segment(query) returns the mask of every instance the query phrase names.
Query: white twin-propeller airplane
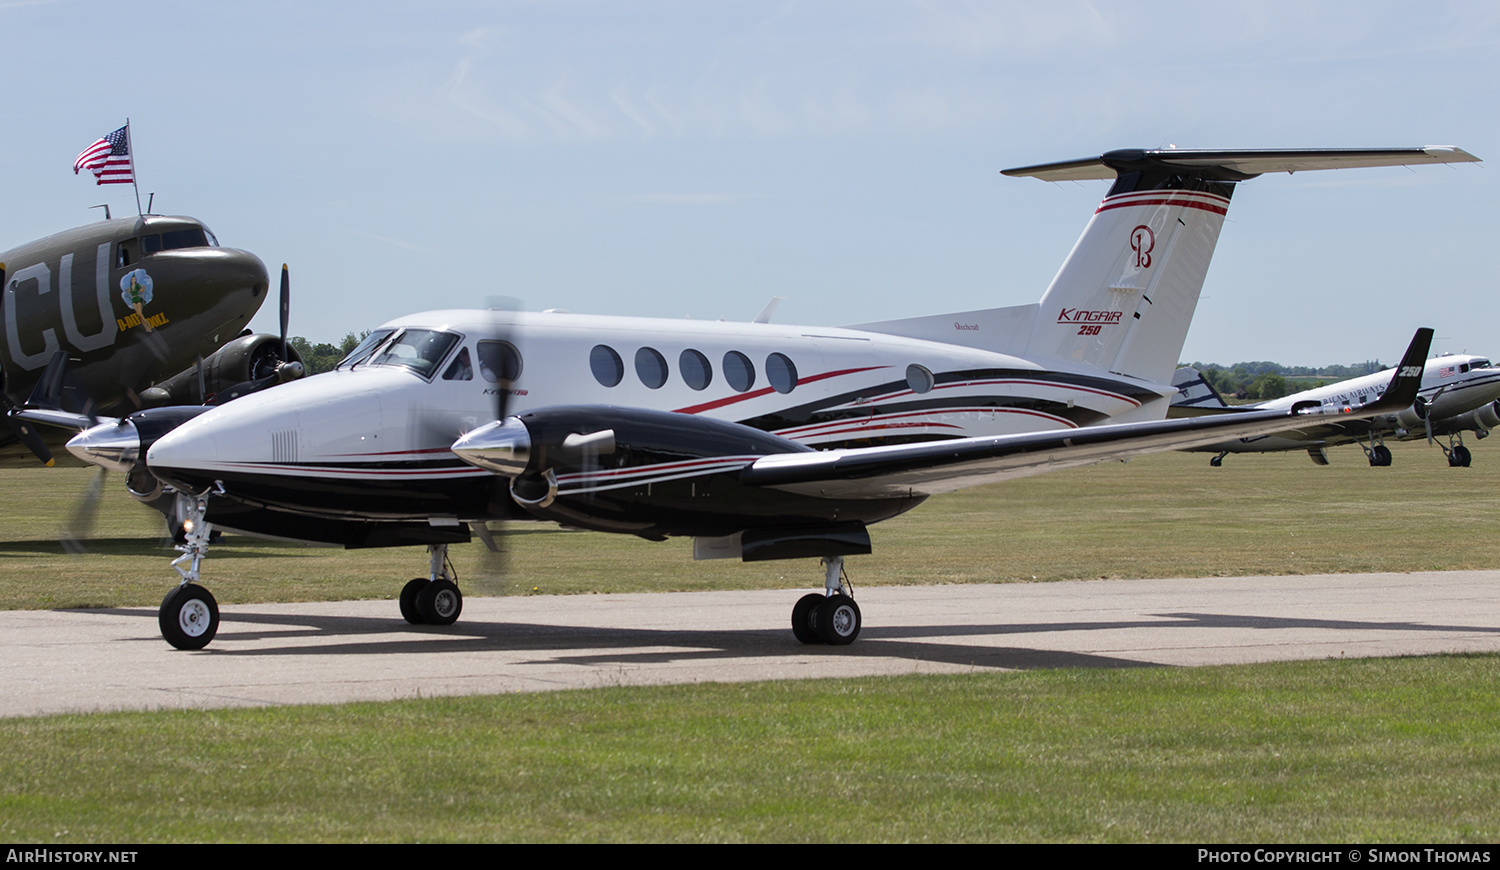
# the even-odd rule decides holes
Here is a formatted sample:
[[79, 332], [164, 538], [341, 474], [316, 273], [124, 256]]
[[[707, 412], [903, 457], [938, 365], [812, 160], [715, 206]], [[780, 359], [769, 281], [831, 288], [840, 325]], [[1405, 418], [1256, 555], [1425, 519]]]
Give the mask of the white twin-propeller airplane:
[[802, 642], [851, 643], [862, 621], [843, 570], [845, 556], [870, 552], [869, 525], [902, 513], [937, 493], [1064, 468], [1263, 435], [1319, 418], [1388, 414], [1412, 405], [1432, 332], [1420, 330], [1380, 400], [1349, 412], [1320, 405], [1166, 421], [1175, 368], [1235, 185], [1262, 173], [1476, 161], [1457, 147], [1370, 150], [1115, 151], [1096, 158], [1007, 170], [1005, 174], [1050, 180], [1113, 179], [1113, 185], [1038, 304], [836, 328], [492, 311], [432, 311], [385, 323], [332, 372], [206, 409], [151, 409], [86, 430], [68, 445], [81, 458], [178, 491], [189, 531], [174, 566], [183, 580], [159, 611], [163, 635], [176, 648], [200, 649], [212, 640], [220, 620], [214, 598], [197, 583], [212, 527], [355, 547], [427, 545], [429, 572], [403, 589], [400, 610], [412, 624], [451, 624], [463, 602], [446, 562], [447, 546], [478, 536], [491, 543], [487, 521], [529, 519], [651, 538], [694, 536], [694, 558], [822, 558], [825, 591], [804, 596], [792, 610], [792, 630]]
[[[1199, 447], [1195, 451], [1216, 453], [1209, 463], [1217, 468], [1227, 454], [1305, 450], [1315, 464], [1328, 465], [1327, 447], [1351, 443], [1360, 444], [1371, 466], [1391, 466], [1392, 454], [1384, 442], [1387, 437], [1400, 440], [1448, 438], [1448, 445], [1439, 444], [1452, 467], [1469, 467], [1473, 456], [1463, 441], [1463, 431], [1473, 431], [1479, 440], [1500, 426], [1500, 370], [1486, 358], [1467, 354], [1443, 354], [1425, 362], [1422, 387], [1414, 404], [1394, 414], [1309, 426], [1293, 431]], [[1393, 374], [1389, 369], [1253, 405], [1229, 406], [1195, 368], [1183, 367], [1175, 373], [1173, 383], [1180, 391], [1171, 403], [1170, 418], [1260, 410], [1288, 409], [1300, 403], [1313, 402], [1333, 406], [1360, 406], [1379, 398]]]

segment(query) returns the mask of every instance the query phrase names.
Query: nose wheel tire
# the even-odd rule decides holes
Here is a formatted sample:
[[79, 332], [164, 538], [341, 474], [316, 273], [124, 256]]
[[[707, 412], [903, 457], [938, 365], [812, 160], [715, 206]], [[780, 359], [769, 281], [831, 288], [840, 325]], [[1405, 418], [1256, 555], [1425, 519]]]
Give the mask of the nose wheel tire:
[[850, 645], [858, 636], [861, 626], [861, 616], [858, 606], [852, 598], [843, 594], [837, 594], [823, 600], [815, 610], [814, 617], [816, 630], [823, 642], [832, 645]]
[[462, 596], [455, 584], [445, 579], [439, 579], [426, 584], [426, 588], [421, 590], [416, 599], [416, 610], [426, 624], [437, 625], [452, 625], [458, 618], [462, 609]]
[[195, 584], [185, 584], [173, 589], [163, 600], [159, 613], [159, 626], [164, 639], [175, 648], [183, 650], [197, 650], [206, 647], [216, 634], [219, 623], [219, 613], [216, 600], [206, 589]]
[[418, 625], [426, 623], [417, 608], [417, 601], [418, 597], [425, 587], [431, 584], [429, 579], [419, 577], [408, 582], [403, 588], [399, 597], [399, 605], [401, 614], [408, 623]]

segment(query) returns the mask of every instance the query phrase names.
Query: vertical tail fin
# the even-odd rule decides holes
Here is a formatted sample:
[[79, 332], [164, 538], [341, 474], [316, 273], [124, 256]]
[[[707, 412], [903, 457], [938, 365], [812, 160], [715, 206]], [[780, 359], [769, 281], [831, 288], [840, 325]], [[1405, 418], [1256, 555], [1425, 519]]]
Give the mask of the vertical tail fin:
[[1119, 150], [1098, 157], [1004, 170], [1004, 175], [1053, 181], [1114, 180], [1112, 187], [1038, 304], [859, 325], [855, 328], [982, 348], [1040, 360], [1064, 361], [1158, 384], [1169, 383], [1181, 352], [1235, 185], [1264, 173], [1478, 161], [1459, 148], [1436, 146], [1423, 148], [1217, 151], [1193, 150]]
[[1233, 182], [1159, 170], [1122, 172], [1042, 298], [1024, 356], [1074, 362], [1112, 373], [1164, 384], [1170, 379], [1181, 352], [1232, 195]]

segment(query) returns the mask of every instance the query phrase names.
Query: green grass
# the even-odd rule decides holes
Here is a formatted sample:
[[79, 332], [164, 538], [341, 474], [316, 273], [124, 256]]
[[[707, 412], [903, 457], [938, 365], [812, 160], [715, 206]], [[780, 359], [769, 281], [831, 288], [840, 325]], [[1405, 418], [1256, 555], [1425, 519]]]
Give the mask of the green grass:
[[[335, 706], [43, 717], [0, 721], [0, 838], [33, 843], [200, 841], [874, 841], [1493, 842], [1500, 834], [1499, 658], [1471, 656], [1190, 669], [1121, 669], [616, 689]], [[1480, 446], [1473, 469], [1447, 469], [1438, 450], [1399, 444], [1394, 468], [1370, 469], [1355, 449], [1334, 451], [1335, 467], [1314, 468], [1303, 455], [1233, 457], [1211, 470], [1204, 455], [1168, 455], [1050, 475], [943, 497], [874, 530], [875, 555], [849, 560], [856, 585], [1494, 567], [1500, 548], [1487, 517], [1500, 476], [1500, 455]], [[0, 511], [0, 608], [155, 605], [172, 581], [156, 517], [111, 488], [88, 555], [62, 556], [55, 535], [89, 472], [42, 470], [6, 474], [10, 498]], [[504, 572], [483, 561], [476, 544], [453, 553], [469, 595], [817, 586], [814, 563], [691, 563], [687, 541], [661, 543], [514, 525]], [[426, 564], [421, 549], [344, 552], [230, 538], [206, 563], [206, 582], [224, 602], [389, 598]]]
[[[1355, 447], [1335, 449], [1333, 467], [1314, 467], [1303, 454], [1231, 456], [1223, 468], [1209, 469], [1206, 454], [1168, 454], [1052, 474], [935, 498], [906, 515], [872, 528], [875, 553], [849, 559], [848, 570], [856, 585], [1003, 582], [1038, 580], [1461, 569], [1500, 565], [1500, 537], [1490, 534], [1489, 504], [1500, 487], [1500, 451], [1477, 447], [1474, 468], [1450, 470], [1439, 450], [1420, 444], [1395, 445], [1395, 466], [1372, 470]], [[6, 473], [8, 498], [0, 512], [0, 609], [155, 605], [177, 578], [166, 565], [174, 553], [162, 544], [160, 518], [127, 497], [114, 476], [87, 555], [64, 557], [56, 538], [92, 471], [38, 469]], [[817, 587], [822, 574], [812, 560], [747, 564], [731, 561], [693, 562], [687, 539], [656, 543], [620, 535], [571, 532], [540, 524], [514, 523], [500, 534], [508, 543], [505, 565], [494, 564], [477, 543], [451, 550], [463, 587], [468, 595]], [[204, 563], [204, 582], [223, 603], [393, 598], [404, 581], [427, 571], [422, 548], [354, 551], [284, 545], [231, 536]]]
[[55, 717], [0, 721], [0, 836], [12, 842], [325, 841], [704, 841], [1493, 842], [1500, 831], [1500, 713], [1494, 657], [1466, 656], [1183, 669], [1089, 670], [616, 689], [320, 707]]

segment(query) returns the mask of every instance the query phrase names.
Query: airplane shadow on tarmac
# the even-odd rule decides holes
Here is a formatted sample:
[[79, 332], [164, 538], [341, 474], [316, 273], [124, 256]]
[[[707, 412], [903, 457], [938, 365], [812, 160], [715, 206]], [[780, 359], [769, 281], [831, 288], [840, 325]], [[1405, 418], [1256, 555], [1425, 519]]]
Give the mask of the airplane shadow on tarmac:
[[[1016, 634], [1141, 629], [1313, 629], [1352, 632], [1500, 633], [1500, 627], [1198, 613], [1163, 613], [1150, 620], [930, 626], [866, 627], [855, 644], [843, 647], [798, 644], [789, 629], [728, 629], [696, 630], [544, 625], [520, 622], [465, 620], [450, 626], [412, 626], [398, 618], [257, 613], [240, 608], [224, 616], [213, 646], [188, 654], [256, 658], [288, 655], [326, 656], [412, 654], [450, 655], [488, 651], [537, 654], [521, 664], [653, 664], [764, 657], [823, 656], [834, 658], [894, 658], [926, 663], [1017, 670], [1075, 667], [1096, 668], [1161, 667], [1155, 662], [1067, 651], [945, 643], [941, 638], [988, 637]], [[90, 611], [156, 620], [155, 610], [120, 608]], [[272, 647], [235, 648], [235, 642], [276, 642]], [[317, 639], [311, 643], [299, 643], [298, 638]]]

